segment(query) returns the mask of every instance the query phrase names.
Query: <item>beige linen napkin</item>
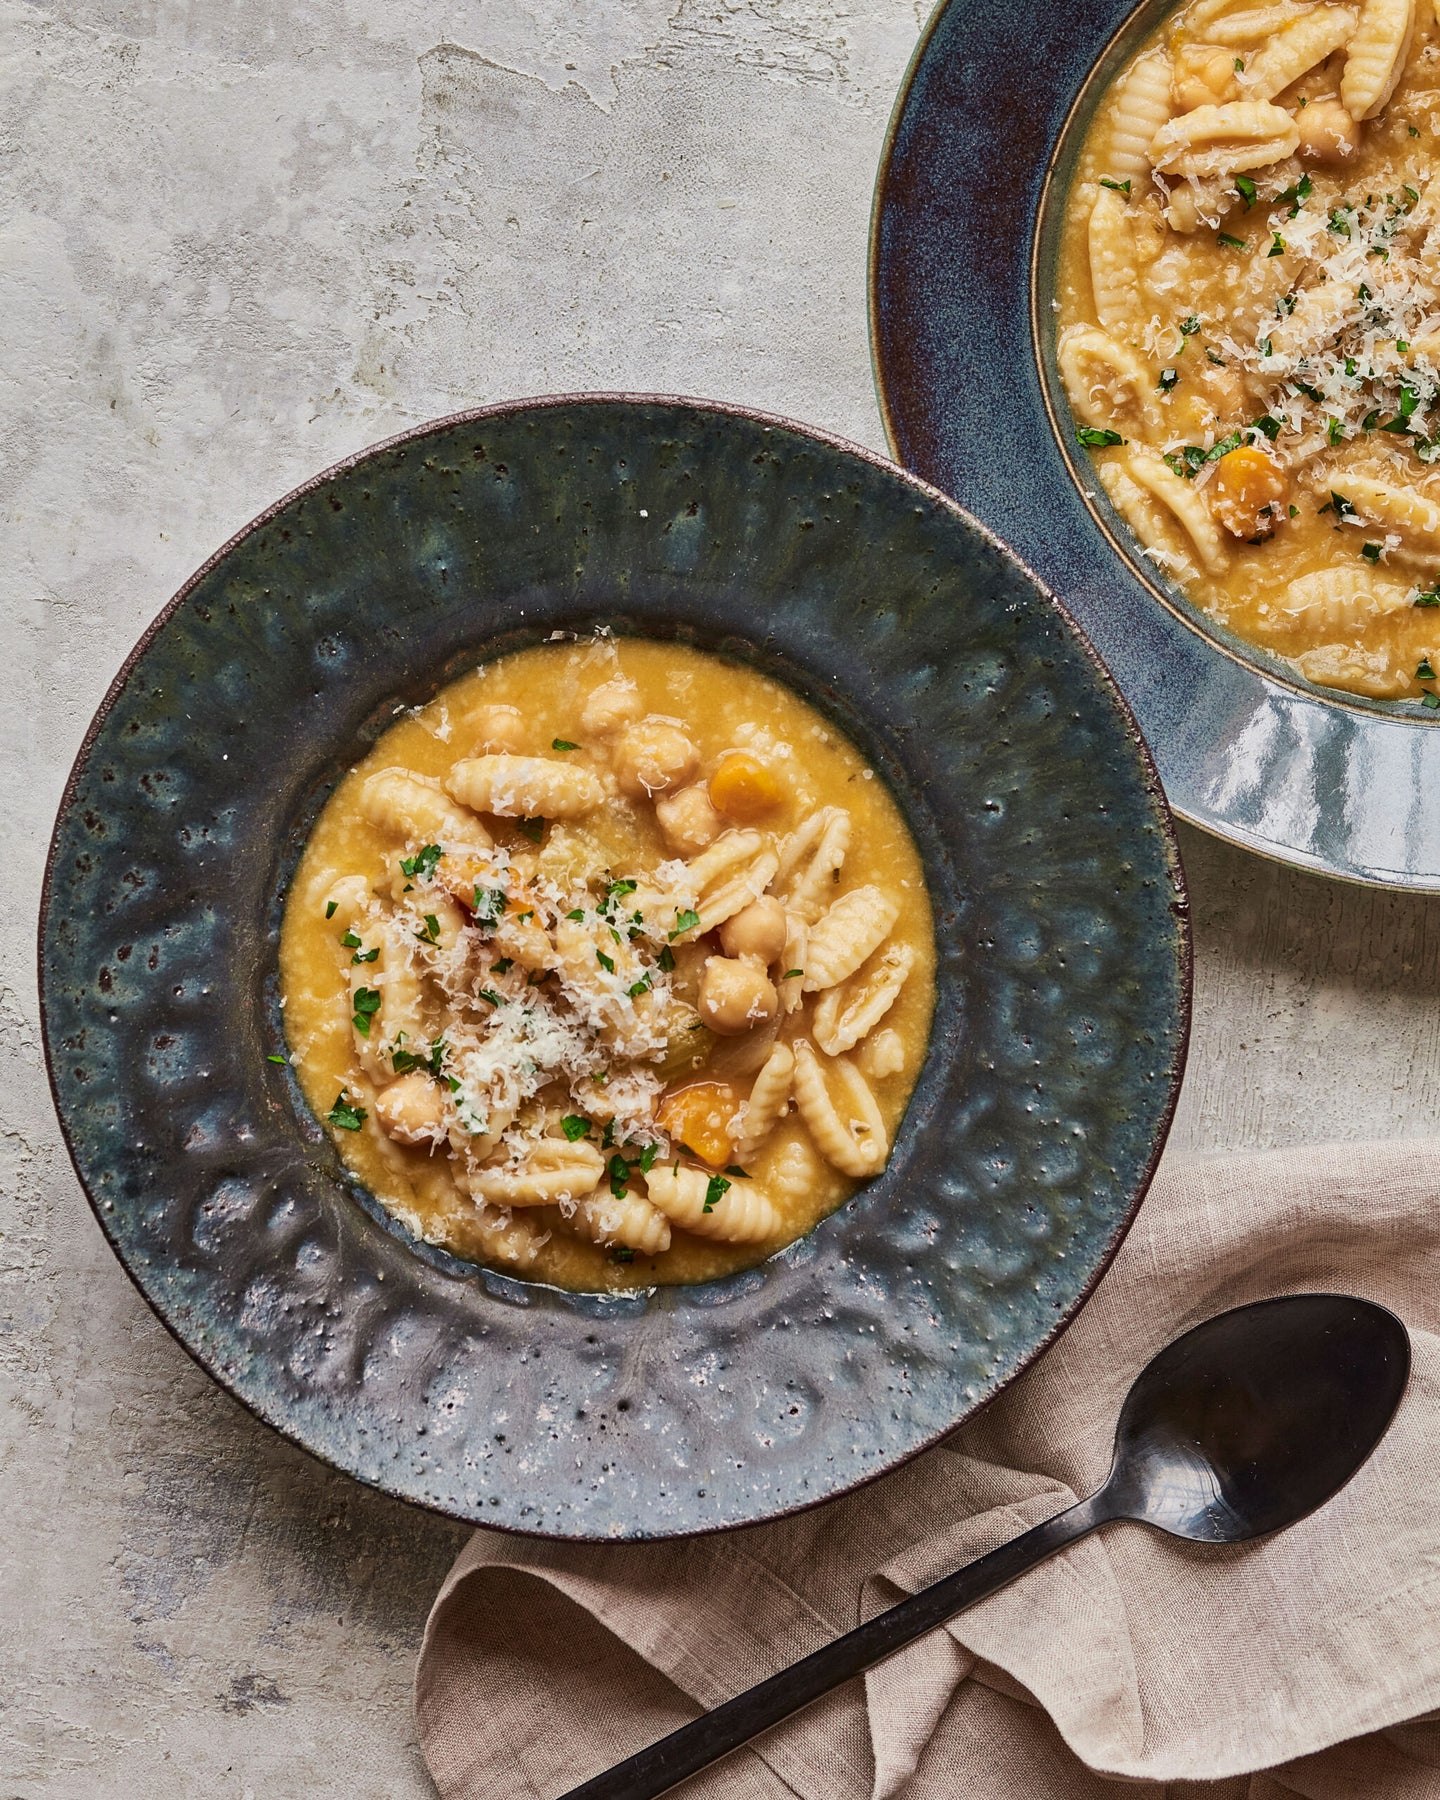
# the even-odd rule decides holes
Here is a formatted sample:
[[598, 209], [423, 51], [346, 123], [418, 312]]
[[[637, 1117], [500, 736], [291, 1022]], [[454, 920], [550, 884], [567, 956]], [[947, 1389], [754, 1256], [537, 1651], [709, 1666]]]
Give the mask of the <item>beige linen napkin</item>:
[[688, 1800], [951, 1800], [1096, 1800], [1120, 1779], [1164, 1800], [1440, 1800], [1440, 1724], [1419, 1722], [1440, 1700], [1440, 1146], [1387, 1143], [1165, 1164], [1112, 1270], [1059, 1344], [985, 1412], [938, 1449], [855, 1494], [777, 1524], [661, 1546], [564, 1546], [477, 1531], [451, 1571], [430, 1615], [415, 1686], [422, 1749], [444, 1800], [546, 1800], [1089, 1491], [1105, 1477], [1116, 1415], [1132, 1378], [1162, 1344], [1216, 1311], [1270, 1294], [1328, 1288], [1373, 1298], [1395, 1309], [1413, 1334], [1414, 1374], [1394, 1427], [1358, 1478], [1318, 1514], [1273, 1538], [1230, 1550], [1186, 1545], [1137, 1526], [1115, 1525], [1069, 1550], [684, 1788]]

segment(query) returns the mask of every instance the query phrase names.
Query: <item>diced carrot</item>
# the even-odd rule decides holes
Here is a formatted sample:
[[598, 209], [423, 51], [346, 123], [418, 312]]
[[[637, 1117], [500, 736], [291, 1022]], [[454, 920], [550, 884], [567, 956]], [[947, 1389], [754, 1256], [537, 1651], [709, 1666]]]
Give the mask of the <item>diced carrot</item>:
[[1254, 445], [1242, 445], [1228, 452], [1217, 461], [1211, 497], [1211, 509], [1222, 525], [1236, 537], [1248, 539], [1272, 529], [1288, 492], [1286, 475], [1263, 450]]
[[773, 810], [785, 798], [782, 785], [768, 764], [747, 752], [731, 751], [722, 756], [708, 784], [709, 797], [716, 810], [726, 817], [745, 824]]
[[657, 1122], [670, 1136], [677, 1148], [682, 1146], [712, 1167], [722, 1168], [733, 1160], [733, 1143], [726, 1128], [738, 1109], [739, 1099], [736, 1090], [727, 1083], [707, 1081], [692, 1084], [674, 1091], [665, 1097], [657, 1113]]

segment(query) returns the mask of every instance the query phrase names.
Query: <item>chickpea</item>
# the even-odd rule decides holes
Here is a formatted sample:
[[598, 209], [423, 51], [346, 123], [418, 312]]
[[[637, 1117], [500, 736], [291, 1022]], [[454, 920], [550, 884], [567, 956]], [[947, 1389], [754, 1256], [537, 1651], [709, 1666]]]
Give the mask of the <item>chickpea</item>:
[[1191, 41], [1177, 46], [1174, 52], [1171, 92], [1177, 111], [1187, 112], [1204, 105], [1220, 104], [1233, 97], [1236, 73], [1234, 49]]
[[783, 906], [775, 897], [767, 895], [755, 900], [722, 924], [719, 929], [720, 942], [728, 958], [753, 958], [766, 967], [771, 964], [782, 954], [787, 936], [787, 923]]
[[1298, 155], [1326, 164], [1346, 162], [1357, 154], [1360, 142], [1360, 127], [1337, 99], [1313, 101], [1292, 114], [1299, 129]]
[[643, 709], [636, 684], [624, 676], [617, 675], [591, 691], [585, 702], [580, 719], [581, 731], [589, 737], [608, 737], [640, 719]]
[[1237, 538], [1250, 539], [1272, 528], [1289, 491], [1286, 475], [1264, 451], [1253, 445], [1242, 445], [1226, 453], [1218, 460], [1211, 496], [1211, 510], [1224, 528]]
[[752, 962], [711, 955], [706, 962], [699, 989], [698, 1008], [702, 1021], [719, 1036], [739, 1036], [757, 1025], [770, 1022], [778, 1012], [778, 994], [763, 969]]
[[671, 791], [693, 779], [699, 764], [698, 750], [677, 721], [652, 714], [625, 727], [617, 740], [614, 755], [615, 772], [622, 791], [633, 797]]
[[716, 839], [724, 828], [724, 821], [714, 807], [704, 786], [694, 785], [656, 799], [655, 807], [656, 818], [670, 848], [682, 855], [692, 855], [705, 848]]
[[487, 705], [477, 710], [472, 722], [477, 735], [480, 749], [486, 754], [520, 753], [527, 747], [523, 717], [518, 708], [508, 705]]
[[417, 1070], [412, 1070], [389, 1085], [377, 1095], [373, 1105], [376, 1121], [389, 1137], [411, 1146], [440, 1143], [444, 1133], [444, 1112], [440, 1089], [429, 1076]]

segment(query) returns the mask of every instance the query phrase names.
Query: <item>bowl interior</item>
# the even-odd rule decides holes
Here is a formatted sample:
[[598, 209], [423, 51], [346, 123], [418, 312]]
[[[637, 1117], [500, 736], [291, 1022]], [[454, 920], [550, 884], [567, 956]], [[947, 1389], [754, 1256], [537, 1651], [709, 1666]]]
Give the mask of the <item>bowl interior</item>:
[[[316, 1454], [403, 1497], [500, 1526], [567, 1536], [644, 1538], [743, 1523], [824, 1499], [916, 1452], [988, 1398], [1060, 1329], [1111, 1257], [1151, 1174], [1174, 1103], [1188, 1023], [1188, 947], [1180, 874], [1164, 804], [1132, 722], [1091, 653], [1035, 579], [974, 522], [885, 463], [788, 425], [711, 406], [597, 397], [491, 410], [426, 427], [317, 478], [241, 533], [178, 595], [123, 670], [81, 751], [56, 828], [42, 922], [43, 1014], [57, 1104], [74, 1160], [108, 1236], [147, 1297], [190, 1350], [246, 1404]], [[419, 1251], [345, 1173], [286, 1070], [265, 1060], [278, 1046], [276, 943], [284, 889], [311, 822], [339, 776], [393, 718], [475, 660], [594, 626], [692, 643], [784, 679], [853, 737], [897, 796], [921, 850], [935, 907], [939, 956], [936, 1022], [926, 1063], [886, 1172], [810, 1235], [758, 1268], [713, 1285], [615, 1298], [566, 1294]]]

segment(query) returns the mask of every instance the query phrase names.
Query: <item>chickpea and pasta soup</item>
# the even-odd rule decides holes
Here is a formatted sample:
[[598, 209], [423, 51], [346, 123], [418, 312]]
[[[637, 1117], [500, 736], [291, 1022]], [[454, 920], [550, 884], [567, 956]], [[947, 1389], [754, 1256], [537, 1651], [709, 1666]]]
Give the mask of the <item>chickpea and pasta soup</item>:
[[934, 930], [920, 859], [892, 797], [849, 742], [792, 692], [754, 672], [681, 646], [603, 637], [517, 652], [457, 681], [390, 727], [324, 806], [286, 900], [280, 949], [283, 1018], [292, 1063], [310, 1107], [327, 1123], [347, 1167], [418, 1237], [463, 1257], [574, 1290], [600, 1290], [708, 1280], [757, 1262], [803, 1234], [883, 1167], [926, 1050], [933, 1004]]
[[1440, 38], [1432, 0], [1191, 0], [1133, 57], [1102, 98], [1084, 142], [1065, 220], [1056, 305], [1057, 359], [1082, 441], [1093, 451], [1104, 490], [1148, 557], [1207, 615], [1319, 685], [1439, 708], [1440, 596]]

